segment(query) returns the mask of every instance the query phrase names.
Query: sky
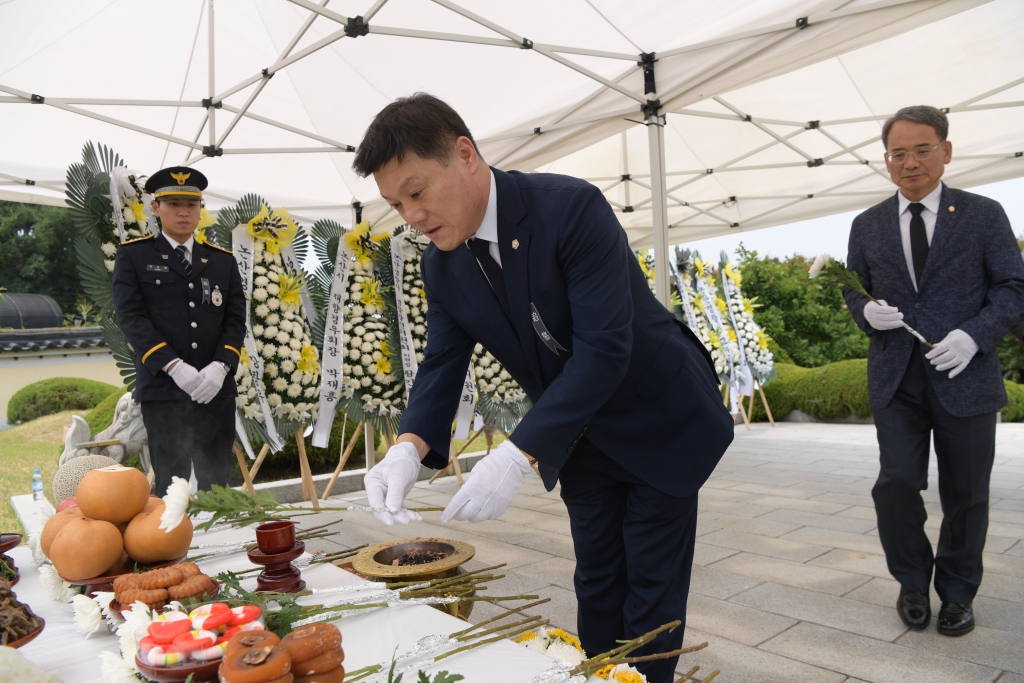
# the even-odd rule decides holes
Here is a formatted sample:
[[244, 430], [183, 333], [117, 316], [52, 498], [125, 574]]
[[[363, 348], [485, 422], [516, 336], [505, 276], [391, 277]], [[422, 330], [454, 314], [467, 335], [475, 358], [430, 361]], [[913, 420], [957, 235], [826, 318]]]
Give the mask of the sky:
[[[698, 251], [705, 257], [717, 262], [720, 251], [724, 250], [735, 260], [735, 251], [741, 242], [748, 250], [757, 251], [760, 256], [786, 257], [795, 254], [812, 257], [824, 251], [845, 262], [850, 227], [853, 220], [860, 212], [856, 211], [748, 232], [712, 238], [686, 243], [685, 247]], [[967, 190], [993, 199], [1001, 203], [1008, 216], [1015, 235], [1024, 235], [1024, 177], [975, 187]]]

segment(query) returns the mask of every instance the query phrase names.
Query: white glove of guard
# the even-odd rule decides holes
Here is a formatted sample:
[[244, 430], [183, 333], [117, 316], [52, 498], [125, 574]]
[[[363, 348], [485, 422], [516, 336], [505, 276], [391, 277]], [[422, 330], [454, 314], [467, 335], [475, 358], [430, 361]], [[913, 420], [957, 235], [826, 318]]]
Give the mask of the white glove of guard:
[[410, 521], [419, 521], [423, 518], [417, 513], [409, 511], [402, 513], [405, 498], [412, 489], [418, 478], [421, 462], [417, 449], [411, 442], [396, 443], [389, 449], [384, 459], [374, 466], [363, 478], [369, 506], [376, 508], [386, 508], [393, 512], [373, 512], [377, 519], [391, 527], [395, 522], [406, 524]]
[[220, 390], [227, 374], [227, 371], [222, 363], [214, 361], [209, 364], [199, 373], [202, 379], [201, 383], [197, 386], [191, 394], [191, 399], [201, 404], [207, 404], [215, 397]]
[[933, 349], [926, 354], [926, 358], [935, 366], [938, 371], [952, 370], [949, 374], [950, 379], [961, 373], [968, 365], [979, 348], [970, 335], [959, 329], [954, 329], [942, 341], [935, 345]]
[[523, 479], [532, 469], [527, 459], [511, 441], [506, 440], [474, 466], [468, 479], [442, 513], [441, 522], [446, 523], [454, 519], [462, 521], [467, 520], [475, 523], [497, 518], [505, 512], [515, 497], [522, 484]]
[[884, 300], [879, 300], [878, 302], [870, 301], [866, 304], [863, 310], [863, 314], [868, 323], [877, 330], [887, 330], [896, 329], [902, 327], [903, 315], [896, 307], [888, 306]]
[[182, 390], [191, 395], [194, 390], [199, 386], [203, 379], [198, 370], [189, 364], [181, 360], [166, 372]]

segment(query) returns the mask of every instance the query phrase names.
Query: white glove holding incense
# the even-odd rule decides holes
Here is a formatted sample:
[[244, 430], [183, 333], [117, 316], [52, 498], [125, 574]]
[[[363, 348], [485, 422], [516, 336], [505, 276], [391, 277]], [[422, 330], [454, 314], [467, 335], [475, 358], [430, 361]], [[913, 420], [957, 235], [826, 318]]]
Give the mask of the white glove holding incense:
[[879, 300], [878, 302], [870, 301], [864, 306], [863, 314], [868, 323], [876, 330], [889, 330], [899, 328], [903, 326], [903, 314], [899, 311], [897, 307], [888, 306], [884, 300]]
[[441, 522], [446, 523], [454, 519], [462, 521], [480, 522], [497, 518], [507, 510], [521, 486], [524, 478], [531, 470], [530, 461], [507, 439], [474, 466], [468, 479], [442, 513]]
[[417, 513], [410, 511], [402, 511], [405, 497], [409, 494], [418, 478], [421, 462], [417, 449], [411, 442], [400, 442], [391, 447], [385, 457], [364, 476], [364, 483], [369, 506], [375, 508], [386, 508], [393, 512], [373, 512], [376, 518], [391, 527], [395, 522], [406, 524], [410, 521], [419, 521], [423, 518]]
[[933, 349], [926, 354], [926, 358], [935, 366], [937, 370], [942, 372], [952, 369], [949, 375], [950, 380], [964, 370], [977, 352], [979, 348], [970, 335], [959, 329], [954, 329], [942, 341], [935, 345]]
[[228, 372], [225, 367], [221, 362], [214, 361], [207, 365], [200, 373], [202, 381], [191, 394], [191, 399], [201, 404], [207, 404], [219, 393]]
[[199, 386], [202, 381], [202, 377], [197, 369], [184, 361], [179, 361], [166, 371], [178, 387], [190, 395]]

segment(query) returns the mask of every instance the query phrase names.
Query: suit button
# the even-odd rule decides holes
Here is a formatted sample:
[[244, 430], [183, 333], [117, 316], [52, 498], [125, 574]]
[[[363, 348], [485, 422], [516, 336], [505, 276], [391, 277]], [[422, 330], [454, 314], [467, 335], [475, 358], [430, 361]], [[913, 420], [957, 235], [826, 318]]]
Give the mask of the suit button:
[[192, 328], [197, 328], [197, 324], [196, 322], [192, 322], [191, 325]]
[[155, 282], [156, 285], [160, 285], [161, 284], [161, 280], [157, 279]]
[[188, 285], [189, 289], [193, 289], [194, 288], [194, 284], [190, 282]]
[[195, 342], [194, 341], [191, 345], [192, 348], [195, 349], [197, 348], [198, 344]]
[[921, 309], [922, 305], [923, 304], [917, 303], [915, 305], [915, 309]]
[[190, 308], [194, 308], [195, 306], [194, 302], [191, 302], [190, 300], [189, 304]]

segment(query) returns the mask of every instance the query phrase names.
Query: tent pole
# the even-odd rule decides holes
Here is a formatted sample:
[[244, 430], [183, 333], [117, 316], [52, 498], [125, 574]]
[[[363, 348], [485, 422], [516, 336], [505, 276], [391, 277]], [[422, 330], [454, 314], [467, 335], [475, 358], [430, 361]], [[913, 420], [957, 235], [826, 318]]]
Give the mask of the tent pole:
[[659, 115], [655, 114], [649, 118], [647, 125], [651, 173], [652, 209], [653, 226], [652, 233], [656, 268], [655, 273], [655, 295], [662, 304], [669, 308], [669, 291], [667, 201], [665, 169], [664, 129]]
[[624, 206], [631, 206], [630, 199], [630, 180], [628, 156], [627, 131], [621, 132], [622, 159], [621, 168], [622, 170]]
[[215, 86], [215, 43], [214, 0], [208, 0], [208, 91], [211, 103], [208, 108], [209, 118], [208, 123], [209, 145], [212, 149], [216, 149], [217, 141], [215, 127], [215, 113], [216, 109], [213, 105], [216, 93]]

